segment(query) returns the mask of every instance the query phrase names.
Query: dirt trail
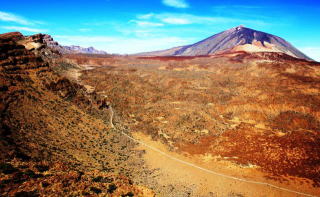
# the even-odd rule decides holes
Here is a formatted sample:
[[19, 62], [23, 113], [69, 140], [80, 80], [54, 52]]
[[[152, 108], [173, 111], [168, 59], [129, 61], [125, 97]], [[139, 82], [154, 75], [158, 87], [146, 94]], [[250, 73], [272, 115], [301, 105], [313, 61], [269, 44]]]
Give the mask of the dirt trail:
[[[124, 133], [125, 136], [135, 141], [139, 141], [139, 149], [147, 151], [144, 158], [147, 164], [151, 168], [159, 168], [161, 175], [158, 179], [159, 183], [164, 186], [171, 185], [182, 188], [186, 187], [191, 189], [180, 195], [183, 196], [187, 195], [194, 196], [262, 196], [278, 197], [285, 196], [285, 197], [292, 196], [317, 196], [310, 193], [317, 193], [304, 190], [303, 185], [297, 187], [292, 185], [270, 183], [252, 180], [252, 177], [245, 179], [223, 173], [217, 172], [218, 167], [222, 172], [224, 167], [219, 164], [215, 167], [215, 171], [211, 170], [207, 167], [202, 167], [196, 164], [187, 157], [168, 151], [165, 146], [160, 143], [153, 141], [148, 137], [140, 133], [135, 133], [133, 138]], [[227, 164], [233, 167], [232, 171], [236, 170], [240, 171], [244, 169], [237, 168], [235, 165]], [[180, 196], [175, 193], [169, 194], [167, 190], [164, 196]], [[258, 175], [255, 177], [262, 177]]]
[[87, 84], [83, 84], [81, 80], [80, 81], [81, 74], [82, 76], [82, 71], [94, 69], [95, 68], [94, 66], [86, 65], [79, 65], [78, 64], [79, 68], [74, 68], [70, 69], [65, 73], [66, 77], [82, 85], [87, 89], [88, 93], [89, 93], [93, 92], [95, 88]]

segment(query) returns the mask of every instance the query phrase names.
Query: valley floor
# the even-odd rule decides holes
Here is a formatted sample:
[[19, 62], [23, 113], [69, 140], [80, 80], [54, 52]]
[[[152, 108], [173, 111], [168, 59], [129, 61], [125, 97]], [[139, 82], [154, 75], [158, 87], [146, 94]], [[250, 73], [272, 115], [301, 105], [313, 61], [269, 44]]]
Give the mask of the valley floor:
[[[171, 191], [165, 190], [160, 192], [165, 196], [226, 196], [230, 197], [235, 196], [251, 196], [262, 197], [266, 196], [275, 197], [304, 196], [318, 196], [318, 188], [311, 188], [306, 184], [300, 184], [298, 179], [296, 179], [296, 183], [292, 182], [280, 183], [276, 181], [267, 180], [263, 178], [266, 174], [262, 173], [257, 170], [244, 168], [227, 161], [219, 161], [215, 160], [210, 162], [203, 162], [203, 158], [196, 158], [184, 155], [174, 153], [166, 149], [165, 145], [158, 142], [154, 141], [149, 137], [141, 133], [137, 133], [133, 136], [140, 141], [139, 150], [145, 150], [144, 160], [151, 169], [160, 169], [160, 175], [156, 177], [160, 185], [166, 186], [171, 185], [178, 189], [178, 193], [176, 190]], [[256, 183], [247, 183], [247, 181], [252, 182], [251, 181]], [[272, 186], [266, 185], [271, 184]]]
[[[303, 63], [284, 63], [290, 65], [285, 72], [262, 67], [263, 63], [272, 65], [271, 60], [261, 61], [260, 66], [253, 63], [239, 63], [231, 68], [225, 59], [215, 60], [212, 64], [211, 59], [177, 61], [145, 60], [130, 58], [115, 58], [99, 59], [103, 63], [82, 64], [81, 77], [77, 73], [75, 80], [109, 99], [117, 114], [114, 121], [125, 125], [134, 137], [123, 135], [133, 141], [140, 140], [138, 150], [144, 152], [143, 157], [145, 163], [153, 173], [150, 177], [150, 184], [147, 179], [142, 183], [151, 188], [161, 196], [315, 196], [320, 195], [317, 182], [320, 177], [316, 169], [319, 169], [318, 156], [313, 157], [314, 161], [314, 172], [304, 175], [285, 165], [300, 165], [299, 152], [303, 151], [303, 146], [283, 150], [285, 154], [291, 154], [295, 157], [285, 156], [286, 164], [276, 159], [270, 164], [257, 160], [253, 155], [261, 156], [256, 152], [261, 148], [259, 144], [252, 146], [250, 140], [257, 141], [267, 148], [270, 156], [262, 155], [266, 162], [278, 155], [283, 160], [283, 155], [272, 146], [283, 146], [281, 141], [277, 142], [278, 138], [288, 138], [290, 143], [301, 143], [292, 141], [295, 135], [300, 135], [308, 144], [309, 139], [300, 132], [311, 133], [313, 139], [319, 140], [319, 135], [314, 132], [320, 128], [318, 124], [319, 109], [314, 107], [312, 99], [308, 103], [313, 111], [308, 111], [307, 106], [303, 109], [305, 114], [312, 114], [315, 119], [309, 119], [307, 124], [312, 124], [315, 120], [314, 126], [304, 125], [300, 121], [303, 116], [291, 118], [282, 118], [282, 121], [295, 121], [291, 123], [275, 123], [281, 119], [271, 120], [271, 116], [276, 117], [285, 112], [291, 114], [290, 110], [300, 112], [302, 108], [294, 108], [291, 102], [302, 102], [293, 99], [299, 94], [288, 93], [287, 89], [273, 89], [274, 85], [285, 79], [279, 76], [295, 72], [301, 74], [302, 66], [296, 66]], [[230, 132], [240, 132], [235, 139], [242, 145], [247, 144], [250, 150], [243, 149], [238, 153], [234, 151], [226, 154], [222, 151], [210, 150], [220, 144], [225, 149], [234, 149], [231, 145], [223, 144], [234, 137]], [[293, 86], [287, 88], [305, 91], [299, 95], [309, 94], [316, 100], [319, 87], [311, 82], [306, 83], [292, 80], [287, 76], [285, 84], [292, 83], [300, 83], [301, 89]], [[279, 104], [272, 103], [275, 109], [256, 108], [249, 106], [250, 102], [257, 105], [271, 99], [278, 99]], [[320, 72], [318, 66], [306, 65], [307, 70], [314, 69], [314, 73], [307, 73], [316, 79]], [[237, 96], [248, 109], [241, 109], [235, 106], [237, 95], [244, 95], [244, 91], [248, 96], [242, 97]], [[248, 77], [253, 81], [243, 78], [246, 72], [250, 72]], [[268, 80], [264, 75], [272, 75], [275, 79]], [[316, 151], [320, 148], [316, 144], [310, 149]], [[221, 67], [223, 62], [227, 64], [228, 71]], [[215, 90], [210, 88], [210, 81], [214, 78], [213, 83]], [[265, 84], [255, 80], [261, 76]], [[281, 98], [282, 94], [287, 93], [288, 99]], [[245, 72], [239, 67], [247, 64]], [[241, 142], [242, 138], [250, 138], [245, 143]], [[211, 99], [207, 93], [211, 92], [215, 97]], [[258, 183], [249, 183], [242, 180], [248, 180]], [[69, 58], [77, 63], [77, 58]], [[247, 151], [251, 157], [243, 155]], [[254, 97], [258, 97], [259, 101], [254, 101]], [[174, 128], [172, 122], [179, 125]], [[228, 72], [227, 78], [222, 74]], [[267, 87], [266, 92], [260, 91]], [[290, 153], [285, 151], [299, 151]], [[236, 180], [228, 176], [240, 179]], [[239, 86], [240, 82], [245, 85]], [[201, 150], [206, 147], [207, 151]], [[258, 89], [257, 83], [261, 85]], [[252, 87], [248, 89], [247, 85]]]

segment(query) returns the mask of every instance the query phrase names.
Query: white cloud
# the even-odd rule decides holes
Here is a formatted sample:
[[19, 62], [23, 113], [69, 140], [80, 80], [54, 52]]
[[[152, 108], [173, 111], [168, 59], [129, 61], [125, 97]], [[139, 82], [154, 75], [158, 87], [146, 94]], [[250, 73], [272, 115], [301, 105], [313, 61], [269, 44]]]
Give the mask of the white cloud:
[[154, 15], [154, 13], [147, 13], [149, 14], [138, 15], [137, 18], [140, 19], [149, 19], [153, 17]]
[[[29, 32], [36, 33], [41, 33], [48, 32], [48, 30], [46, 29], [34, 28], [35, 25], [41, 25], [45, 24], [45, 23], [41, 21], [31, 20], [25, 18], [11, 13], [0, 11], [0, 21], [4, 21], [11, 25], [3, 26], [0, 27], [1, 28], [6, 30], [15, 31]], [[22, 25], [33, 26], [31, 27], [21, 26], [17, 26], [15, 25], [17, 24]], [[15, 24], [12, 23], [17, 23]]]
[[169, 18], [163, 18], [162, 21], [169, 24], [175, 24], [180, 25], [191, 24], [192, 22], [187, 19], [181, 18], [167, 17]]
[[88, 32], [92, 30], [89, 28], [80, 28], [79, 31], [82, 32]]
[[302, 48], [298, 48], [308, 56], [313, 59], [320, 62], [320, 47], [300, 47]]
[[148, 29], [144, 29], [142, 30], [138, 29], [136, 30], [131, 30], [131, 33], [134, 33], [135, 36], [139, 38], [149, 37], [153, 36], [154, 32], [152, 30]]
[[157, 27], [164, 26], [164, 24], [160, 23], [146, 21], [132, 20], [129, 22], [133, 22], [135, 23], [139, 26], [142, 27]]
[[151, 13], [153, 14], [139, 15], [138, 14], [137, 18], [141, 18], [141, 16], [147, 16], [150, 21], [157, 23], [164, 23], [176, 25], [180, 25], [199, 24], [205, 25], [218, 24], [223, 24], [231, 23], [249, 25], [267, 25], [267, 23], [263, 21], [259, 20], [243, 19], [239, 18], [225, 17], [220, 17], [202, 16], [189, 14], [171, 13]]
[[110, 53], [129, 54], [151, 51], [166, 49], [177, 46], [185, 45], [190, 43], [192, 41], [176, 37], [171, 36], [165, 37], [158, 37], [150, 38], [148, 37], [138, 38], [120, 37], [98, 36], [70, 36], [58, 35], [52, 37], [62, 45], [77, 45], [85, 47], [89, 47], [92, 46], [98, 49], [106, 51]]
[[189, 4], [184, 0], [164, 0], [161, 2], [167, 6], [178, 8], [188, 8], [189, 6]]
[[23, 31], [35, 33], [43, 33], [49, 31], [45, 29], [30, 28], [28, 27], [11, 26], [2, 26], [0, 27], [7, 30], [22, 31]]
[[32, 22], [31, 22], [24, 18], [10, 13], [0, 11], [0, 20], [3, 21], [9, 22], [13, 22], [24, 25], [30, 25], [34, 23]]

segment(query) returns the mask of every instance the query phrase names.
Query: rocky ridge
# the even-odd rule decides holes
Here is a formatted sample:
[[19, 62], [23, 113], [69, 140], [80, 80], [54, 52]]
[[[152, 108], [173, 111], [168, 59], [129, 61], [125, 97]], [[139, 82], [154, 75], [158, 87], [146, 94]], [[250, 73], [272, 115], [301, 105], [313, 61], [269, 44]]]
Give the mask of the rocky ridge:
[[0, 123], [0, 189], [0, 196], [56, 196], [58, 191], [60, 196], [71, 195], [85, 195], [96, 196], [100, 195], [117, 196], [153, 196], [153, 191], [133, 183], [135, 170], [130, 167], [129, 163], [139, 166], [144, 165], [138, 157], [138, 153], [133, 150], [134, 144], [126, 139], [122, 139], [119, 133], [108, 125], [108, 105], [106, 100], [94, 92], [88, 93], [85, 87], [62, 77], [55, 71], [56, 67], [67, 66], [72, 66], [60, 59], [60, 52], [47, 46], [46, 36], [40, 35], [25, 37], [19, 31], [0, 35]]
[[87, 48], [79, 46], [72, 45], [70, 46], [62, 46], [49, 35], [47, 34], [35, 34], [37, 35], [29, 36], [33, 39], [37, 40], [37, 42], [42, 42], [46, 44], [46, 46], [58, 51], [62, 54], [89, 54], [104, 55], [108, 54], [107, 52], [100, 50], [98, 50], [93, 47], [89, 47]]

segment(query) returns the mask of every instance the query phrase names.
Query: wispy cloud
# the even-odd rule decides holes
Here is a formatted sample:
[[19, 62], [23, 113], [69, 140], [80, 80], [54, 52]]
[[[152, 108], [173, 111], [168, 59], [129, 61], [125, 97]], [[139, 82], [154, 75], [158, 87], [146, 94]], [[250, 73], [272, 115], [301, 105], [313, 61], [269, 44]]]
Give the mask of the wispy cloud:
[[12, 22], [17, 23], [23, 25], [30, 25], [34, 23], [35, 22], [32, 22], [22, 17], [11, 13], [5, 12], [0, 11], [0, 19], [1, 21]]
[[141, 27], [160, 27], [165, 25], [163, 23], [159, 23], [146, 21], [134, 20], [129, 21], [132, 22], [136, 24]]
[[167, 6], [178, 8], [188, 8], [189, 6], [189, 4], [184, 0], [162, 0], [163, 4]]
[[44, 29], [31, 28], [27, 27], [13, 26], [2, 26], [0, 27], [7, 30], [22, 31], [23, 31], [35, 33], [41, 33], [48, 32], [48, 30]]
[[[189, 14], [171, 13], [152, 13], [152, 15], [148, 13], [148, 19], [153, 21], [154, 22], [158, 22], [175, 25], [180, 25], [201, 24], [206, 25], [228, 23], [247, 24], [251, 24], [266, 25], [267, 23], [261, 20], [256, 19], [245, 19], [233, 17], [220, 17], [202, 16]], [[139, 15], [136, 17], [140, 17], [145, 15]]]
[[92, 30], [89, 28], [80, 28], [79, 31], [82, 32], [90, 32]]
[[189, 20], [184, 18], [172, 17], [165, 17], [167, 18], [162, 18], [161, 20], [166, 23], [170, 24], [183, 25], [190, 24], [193, 22]]
[[139, 15], [136, 17], [139, 19], [149, 19], [153, 17], [154, 15], [154, 13], [147, 13], [149, 14], [145, 14]]
[[[42, 21], [30, 20], [23, 17], [12, 13], [0, 11], [0, 22], [2, 21], [0, 28], [3, 29], [13, 31], [18, 31], [36, 33], [41, 33], [48, 32], [48, 30], [46, 29], [38, 28], [35, 26], [46, 24]], [[17, 24], [20, 25], [22, 26], [17, 26]]]

